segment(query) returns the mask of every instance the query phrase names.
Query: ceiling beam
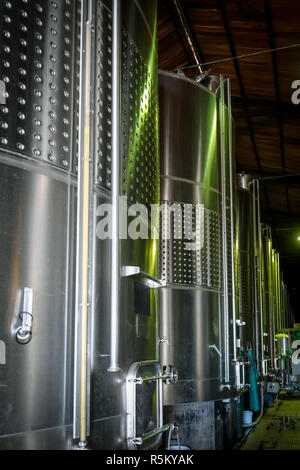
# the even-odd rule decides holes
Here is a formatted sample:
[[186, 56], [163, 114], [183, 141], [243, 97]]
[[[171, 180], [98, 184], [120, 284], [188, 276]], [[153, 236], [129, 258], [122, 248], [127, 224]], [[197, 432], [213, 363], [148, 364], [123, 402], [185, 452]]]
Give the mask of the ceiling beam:
[[[270, 49], [275, 49], [274, 35], [273, 32], [271, 13], [270, 9], [269, 0], [264, 0], [264, 4], [265, 14], [267, 25], [270, 45]], [[283, 173], [286, 174], [285, 154], [283, 129], [282, 114], [278, 112], [277, 116], [279, 133], [280, 141], [280, 150]], [[278, 75], [278, 68], [277, 61], [276, 52], [272, 51], [272, 59], [274, 79], [276, 100], [279, 106], [281, 101], [280, 96], [280, 89]], [[287, 207], [289, 213], [290, 211], [290, 205], [288, 187], [285, 183], [285, 188], [287, 203]]]
[[200, 74], [202, 74], [205, 68], [200, 65], [202, 63], [206, 62], [205, 61], [196, 36], [191, 24], [188, 13], [183, 1], [182, 3], [180, 0], [172, 0], [175, 8], [182, 28], [185, 34], [188, 43], [193, 55], [196, 64], [199, 64], [198, 67], [197, 67]]
[[[218, 7], [220, 11], [226, 35], [229, 44], [232, 58], [237, 56], [234, 44], [228, 22], [223, 0], [218, 0]], [[251, 119], [250, 117], [246, 117], [251, 141], [257, 165], [260, 175], [263, 176], [263, 173], [259, 156], [255, 140], [255, 137]], [[248, 111], [248, 107], [244, 87], [240, 70], [239, 64], [237, 59], [233, 59], [235, 70], [237, 77], [239, 85], [241, 96], [243, 98], [244, 102], [243, 106], [245, 111]], [[269, 208], [271, 210], [268, 194], [266, 189], [264, 186], [264, 192], [266, 201]]]
[[167, 14], [170, 15], [171, 20], [177, 35], [179, 41], [184, 51], [188, 61], [190, 65], [191, 64], [193, 63], [193, 58], [189, 51], [191, 50], [186, 46], [186, 43], [184, 37], [186, 37], [182, 34], [182, 30], [180, 22], [178, 17], [175, 13], [172, 0], [166, 0], [168, 6], [167, 10]]

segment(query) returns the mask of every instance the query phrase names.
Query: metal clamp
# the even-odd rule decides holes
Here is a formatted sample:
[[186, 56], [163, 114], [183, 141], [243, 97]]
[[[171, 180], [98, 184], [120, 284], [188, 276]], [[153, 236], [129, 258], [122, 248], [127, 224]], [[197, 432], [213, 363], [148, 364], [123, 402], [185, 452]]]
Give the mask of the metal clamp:
[[21, 326], [17, 328], [16, 333], [16, 339], [18, 343], [23, 345], [27, 344], [31, 341], [32, 337], [33, 310], [33, 289], [25, 287], [24, 290], [23, 311], [19, 315], [22, 322]]
[[[163, 425], [163, 411], [162, 384], [163, 380], [173, 383], [172, 381], [177, 375], [176, 369], [169, 367], [168, 371], [164, 367], [164, 374], [161, 366], [157, 361], [153, 361], [148, 361], [135, 362], [131, 365], [128, 372], [127, 377], [126, 392], [127, 390], [127, 440], [129, 449], [136, 449], [136, 446], [141, 446], [146, 440], [159, 435], [170, 428], [171, 424]], [[148, 381], [156, 381], [156, 425], [152, 430], [140, 436], [136, 436], [136, 418], [137, 420], [136, 386]], [[137, 377], [139, 370], [144, 367], [147, 367], [152, 365], [155, 369], [156, 375], [149, 377]]]

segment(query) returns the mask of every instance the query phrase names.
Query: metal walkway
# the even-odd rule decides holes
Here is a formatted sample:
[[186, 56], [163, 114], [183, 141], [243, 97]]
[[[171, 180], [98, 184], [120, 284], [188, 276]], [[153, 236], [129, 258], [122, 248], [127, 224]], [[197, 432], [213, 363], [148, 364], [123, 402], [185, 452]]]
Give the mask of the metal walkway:
[[268, 409], [255, 429], [254, 429], [240, 448], [240, 450], [300, 450], [300, 397], [290, 396], [284, 393], [281, 393], [275, 402], [273, 407]]

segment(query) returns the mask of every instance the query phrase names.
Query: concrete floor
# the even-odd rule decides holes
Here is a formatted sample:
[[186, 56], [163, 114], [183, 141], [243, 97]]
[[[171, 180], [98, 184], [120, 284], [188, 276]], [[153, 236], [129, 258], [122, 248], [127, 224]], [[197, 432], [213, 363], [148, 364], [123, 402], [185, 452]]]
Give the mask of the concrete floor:
[[258, 425], [254, 429], [240, 448], [240, 450], [300, 450], [300, 397], [293, 397], [288, 395], [283, 391], [274, 403], [274, 407], [268, 408]]

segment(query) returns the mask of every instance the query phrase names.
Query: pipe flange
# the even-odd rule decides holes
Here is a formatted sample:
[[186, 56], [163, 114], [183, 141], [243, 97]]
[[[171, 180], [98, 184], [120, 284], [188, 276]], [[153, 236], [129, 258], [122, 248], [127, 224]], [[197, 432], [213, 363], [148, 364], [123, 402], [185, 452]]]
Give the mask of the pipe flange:
[[23, 333], [23, 328], [21, 325], [16, 331], [16, 339], [19, 344], [25, 345], [29, 343], [31, 341], [32, 337], [32, 333], [31, 331]]

